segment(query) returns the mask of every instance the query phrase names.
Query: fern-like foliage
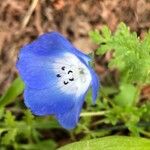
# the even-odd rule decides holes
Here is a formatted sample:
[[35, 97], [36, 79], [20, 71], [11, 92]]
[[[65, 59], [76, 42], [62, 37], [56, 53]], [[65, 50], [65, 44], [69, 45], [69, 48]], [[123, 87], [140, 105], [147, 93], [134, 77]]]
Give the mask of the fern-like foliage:
[[99, 47], [97, 50], [97, 54], [103, 54], [109, 51], [113, 50], [113, 58], [110, 60], [109, 65], [110, 68], [118, 68], [121, 74], [121, 80], [127, 82], [133, 83], [137, 83], [141, 85], [148, 83], [150, 83], [150, 32], [148, 32], [143, 40], [140, 39], [135, 32], [131, 33], [129, 27], [128, 27], [123, 23], [121, 23], [118, 27], [115, 33], [111, 33], [110, 29], [106, 26], [104, 26], [100, 32], [96, 30], [91, 32], [90, 33], [91, 38], [95, 43], [99, 45]]

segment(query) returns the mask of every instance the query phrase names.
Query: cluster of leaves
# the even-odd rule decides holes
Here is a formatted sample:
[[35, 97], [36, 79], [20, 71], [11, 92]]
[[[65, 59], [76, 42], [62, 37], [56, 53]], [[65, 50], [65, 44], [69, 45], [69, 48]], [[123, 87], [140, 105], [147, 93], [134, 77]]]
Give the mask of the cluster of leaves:
[[[101, 103], [102, 109], [109, 110], [105, 115], [105, 123], [109, 123], [113, 125], [116, 125], [121, 122], [124, 124], [133, 135], [138, 135], [142, 133], [150, 136], [150, 128], [147, 128], [147, 126], [150, 122], [150, 112], [149, 107], [150, 105], [148, 97], [144, 102], [141, 102], [141, 91], [144, 86], [150, 84], [150, 32], [148, 32], [143, 40], [140, 39], [135, 32], [131, 33], [129, 28], [122, 22], [118, 27], [115, 33], [112, 33], [108, 27], [104, 26], [100, 32], [96, 30], [91, 32], [90, 33], [91, 38], [95, 43], [99, 45], [99, 47], [96, 51], [97, 55], [105, 55], [107, 52], [112, 53], [112, 58], [108, 61], [108, 66], [111, 70], [114, 69], [118, 70], [120, 75], [118, 82], [118, 87], [111, 85], [108, 89], [108, 87], [103, 86], [101, 90], [101, 99], [102, 99]], [[105, 101], [110, 103], [111, 101], [111, 106], [105, 105]], [[113, 98], [109, 99], [109, 95], [113, 96]], [[146, 128], [141, 126], [145, 124]], [[116, 89], [114, 91], [114, 86]]]
[[[56, 133], [52, 131], [58, 131], [62, 139], [64, 138], [64, 132], [69, 138], [64, 142], [76, 141], [80, 138], [81, 140], [101, 137], [114, 134], [130, 135], [139, 136], [150, 137], [150, 107], [149, 98], [145, 99], [141, 102], [141, 91], [144, 86], [150, 84], [150, 31], [146, 34], [144, 39], [142, 41], [135, 33], [131, 33], [129, 29], [125, 24], [121, 23], [118, 27], [115, 33], [111, 32], [108, 27], [104, 26], [101, 31], [90, 31], [90, 37], [99, 47], [96, 52], [100, 56], [110, 52], [112, 53], [112, 58], [109, 60], [108, 65], [110, 70], [114, 69], [118, 71], [120, 75], [118, 81], [117, 85], [111, 84], [102, 85], [100, 91], [100, 97], [98, 97], [97, 102], [95, 106], [91, 105], [91, 90], [88, 94], [86, 100], [86, 104], [84, 107], [79, 124], [74, 130], [68, 131], [65, 130], [60, 127], [55, 119], [50, 117], [44, 117], [40, 118], [34, 116], [23, 106], [22, 97], [18, 96], [23, 92], [24, 85], [20, 78], [18, 78], [12, 83], [10, 87], [0, 98], [0, 149], [5, 150], [9, 149], [36, 150], [40, 149], [47, 150], [52, 150], [59, 146], [59, 142], [53, 138]], [[125, 148], [132, 148], [132, 146], [138, 146], [139, 149], [143, 150], [148, 148], [150, 144], [147, 140], [136, 138], [111, 137], [109, 138], [105, 138], [80, 142], [63, 148], [66, 149], [89, 149], [90, 144], [93, 149], [97, 147], [103, 149], [110, 149], [111, 145], [113, 150], [120, 149], [120, 146], [125, 145]]]
[[[0, 116], [1, 121], [0, 128], [0, 137], [1, 135], [0, 144], [0, 148], [4, 150], [6, 149], [10, 149], [21, 150], [19, 149], [26, 150], [36, 150], [41, 149], [46, 150], [50, 149], [52, 150], [56, 148], [56, 144], [53, 140], [49, 139], [42, 140], [41, 134], [40, 134], [39, 130], [42, 129], [49, 129], [49, 130], [54, 127], [56, 128], [57, 127], [56, 122], [54, 125], [53, 121], [49, 122], [47, 118], [45, 121], [43, 119], [41, 124], [38, 123], [42, 121], [39, 119], [34, 119], [33, 115], [28, 111], [25, 111], [24, 114], [23, 118], [20, 120], [16, 120], [15, 115], [13, 115], [10, 111], [6, 111], [5, 113], [4, 109], [1, 109]], [[49, 124], [50, 122], [50, 126]]]
[[125, 82], [143, 84], [150, 83], [150, 31], [146, 34], [144, 39], [142, 40], [137, 36], [136, 32], [131, 33], [128, 27], [123, 23], [121, 23], [114, 34], [111, 33], [110, 29], [106, 26], [105, 25], [102, 29], [100, 33], [98, 30], [90, 32], [90, 35], [92, 39], [95, 43], [99, 44], [100, 46], [97, 50], [97, 54], [99, 55], [104, 54], [109, 51], [111, 50], [115, 51], [113, 53], [113, 58], [110, 60], [109, 65], [110, 68], [116, 68], [120, 71], [121, 75], [120, 74], [121, 79]]
[[[56, 121], [52, 118], [48, 117], [46, 117], [43, 119], [38, 117], [34, 117], [29, 110], [25, 110], [22, 106], [17, 97], [23, 92], [24, 86], [24, 85], [20, 78], [16, 78], [10, 87], [2, 97], [0, 97], [0, 149], [3, 150], [11, 149], [18, 150], [41, 150], [39, 149], [47, 150], [52, 150], [56, 148], [57, 144], [53, 139], [49, 139], [45, 138], [44, 140], [41, 130], [50, 130], [58, 128], [59, 129], [60, 127]], [[14, 101], [14, 100], [18, 100], [11, 106], [8, 105]]]

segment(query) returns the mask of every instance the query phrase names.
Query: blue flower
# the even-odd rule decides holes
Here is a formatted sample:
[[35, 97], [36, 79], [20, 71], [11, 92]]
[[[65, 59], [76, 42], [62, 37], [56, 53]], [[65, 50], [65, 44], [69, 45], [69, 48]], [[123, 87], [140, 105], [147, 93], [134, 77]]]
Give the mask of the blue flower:
[[29, 44], [23, 47], [20, 52], [17, 64], [17, 68], [25, 84], [25, 89], [24, 93], [25, 105], [31, 110], [33, 114], [41, 116], [50, 115], [54, 115], [58, 120], [61, 125], [65, 128], [70, 129], [75, 127], [79, 119], [79, 117], [84, 100], [86, 94], [89, 88], [92, 86], [92, 92], [93, 102], [95, 102], [98, 93], [99, 85], [99, 79], [97, 75], [91, 67], [90, 68], [89, 61], [91, 60], [88, 56], [81, 52], [77, 49], [66, 39], [60, 34], [56, 32], [51, 32], [42, 35], [36, 40]]

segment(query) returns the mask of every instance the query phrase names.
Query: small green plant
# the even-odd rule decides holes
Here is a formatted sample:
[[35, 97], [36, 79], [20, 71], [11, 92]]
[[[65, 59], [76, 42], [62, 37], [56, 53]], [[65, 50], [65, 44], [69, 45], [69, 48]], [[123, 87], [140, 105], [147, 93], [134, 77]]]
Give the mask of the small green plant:
[[[113, 53], [112, 54], [112, 58], [108, 61], [108, 66], [111, 70], [115, 69], [119, 71], [119, 75], [118, 86], [116, 87], [117, 91], [113, 91], [110, 94], [107, 86], [102, 86], [101, 99], [105, 99], [109, 104], [111, 100], [112, 107], [106, 105], [105, 109], [110, 111], [104, 115], [106, 115], [105, 122], [115, 125], [120, 122], [124, 122], [125, 125], [133, 135], [139, 135], [139, 133], [147, 133], [143, 130], [147, 128], [149, 133], [149, 128], [140, 127], [146, 120], [148, 124], [150, 119], [144, 117], [146, 114], [149, 115], [149, 103], [147, 98], [142, 104], [140, 97], [141, 91], [144, 86], [150, 84], [150, 31], [146, 34], [144, 39], [140, 39], [135, 32], [131, 33], [129, 28], [124, 23], [120, 23], [115, 33], [111, 33], [110, 29], [105, 25], [100, 32], [96, 30], [90, 32], [90, 37], [95, 43], [99, 45], [99, 47], [96, 51], [96, 55], [104, 55], [109, 52]], [[109, 89], [113, 89], [116, 85], [110, 85]], [[113, 98], [110, 99], [108, 95], [113, 94]], [[101, 106], [105, 106], [103, 101]]]
[[106, 25], [102, 28], [101, 32], [95, 31], [90, 32], [90, 37], [91, 35], [92, 40], [100, 46], [97, 50], [96, 53], [99, 55], [104, 54], [108, 52], [113, 50], [113, 56], [111, 60], [109, 62], [109, 66], [111, 69], [115, 68], [119, 70], [120, 72], [120, 81], [123, 82], [131, 84], [135, 83], [139, 85], [137, 86], [142, 86], [146, 84], [150, 83], [150, 31], [146, 34], [144, 39], [142, 40], [137, 36], [136, 32], [131, 33], [128, 27], [123, 23], [121, 23], [114, 34], [112, 34], [110, 30]]

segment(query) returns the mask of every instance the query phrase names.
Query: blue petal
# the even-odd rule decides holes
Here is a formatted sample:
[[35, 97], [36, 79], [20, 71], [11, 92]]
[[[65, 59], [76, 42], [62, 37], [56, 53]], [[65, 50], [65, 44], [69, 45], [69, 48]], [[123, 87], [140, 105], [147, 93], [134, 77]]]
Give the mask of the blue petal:
[[33, 112], [33, 114], [41, 116], [46, 115], [52, 115], [62, 113], [64, 113], [72, 108], [74, 108], [73, 107], [75, 103], [75, 96], [73, 95], [68, 95], [62, 92], [54, 85], [51, 88], [47, 89], [38, 90], [32, 89], [28, 87], [25, 88], [24, 97], [26, 106]]
[[64, 51], [67, 52], [72, 52], [74, 48], [71, 43], [60, 34], [56, 32], [48, 32], [50, 33], [46, 33], [38, 37], [36, 40], [29, 44], [25, 46], [21, 49], [21, 55], [23, 55], [27, 56], [29, 54], [33, 54], [39, 56], [50, 56], [54, 54], [64, 52]]
[[93, 103], [97, 102], [96, 101], [97, 96], [98, 96], [100, 84], [100, 80], [99, 77], [92, 68], [88, 68], [90, 69], [90, 71], [92, 78], [91, 84], [92, 88], [92, 95]]
[[51, 86], [51, 84], [57, 83], [56, 82], [56, 72], [55, 74], [52, 67], [52, 63], [50, 59], [49, 58], [45, 58], [33, 56], [31, 57], [24, 57], [20, 58], [18, 62], [17, 63], [17, 68], [20, 74], [26, 85], [32, 88], [39, 89], [47, 88]]
[[21, 52], [20, 57], [25, 56], [32, 56], [33, 54], [37, 56], [50, 56], [55, 55], [55, 56], [65, 52], [69, 52], [73, 53], [78, 56], [83, 58], [86, 62], [90, 60], [90, 57], [85, 54], [82, 52], [78, 50], [64, 37], [60, 33], [56, 32], [48, 32], [50, 33], [46, 33], [38, 37], [37, 40], [33, 41], [33, 42], [25, 46], [21, 49]]
[[75, 127], [77, 125], [79, 118], [83, 103], [84, 103], [84, 99], [86, 94], [83, 95], [79, 97], [79, 98], [75, 100], [75, 104], [74, 105], [70, 110], [66, 110], [66, 112], [64, 113], [60, 113], [57, 115], [56, 116], [56, 117], [61, 125], [65, 128], [67, 129], [71, 129]]
[[84, 100], [85, 94], [86, 96], [87, 91], [82, 95], [80, 97], [76, 98], [75, 95], [65, 95], [65, 93], [61, 93], [60, 90], [54, 88], [57, 88], [54, 86], [49, 89], [39, 90], [32, 89], [27, 87], [24, 94], [25, 102], [26, 106], [33, 112], [33, 114], [41, 116], [46, 115], [55, 115], [59, 122], [64, 128], [69, 129], [74, 128], [78, 122], [80, 113], [81, 111]]

